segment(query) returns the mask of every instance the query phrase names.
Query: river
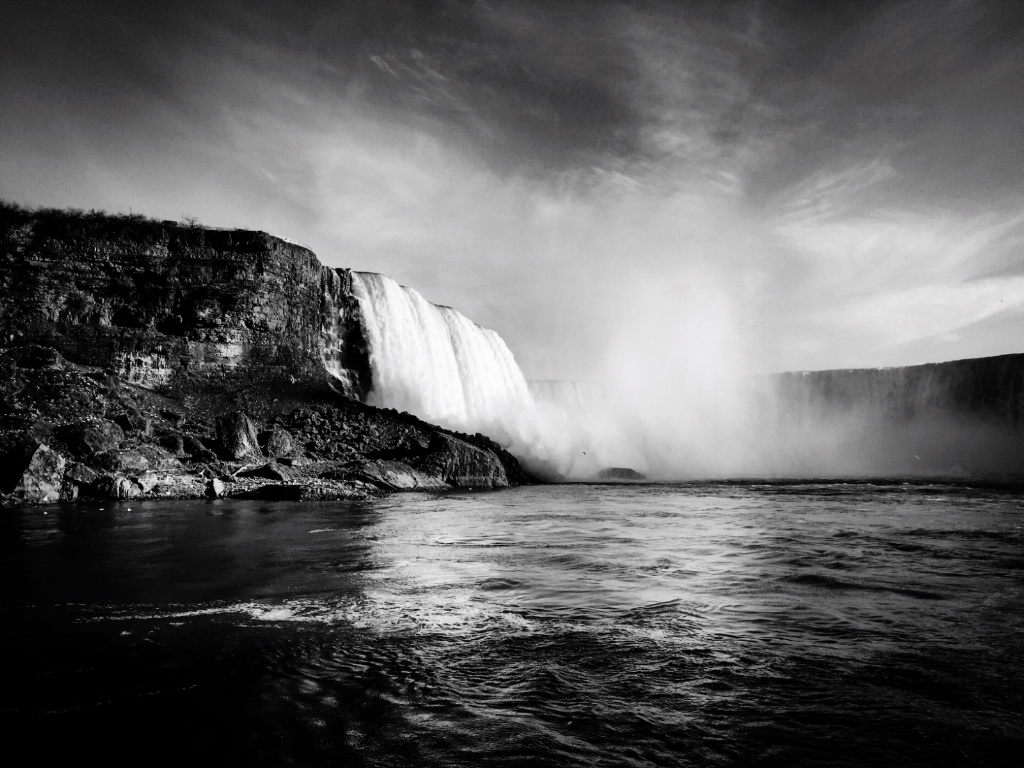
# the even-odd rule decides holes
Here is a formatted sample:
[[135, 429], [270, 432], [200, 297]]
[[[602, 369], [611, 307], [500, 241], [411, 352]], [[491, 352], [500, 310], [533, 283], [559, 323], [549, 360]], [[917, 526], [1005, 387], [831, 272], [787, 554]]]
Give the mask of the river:
[[1024, 750], [1024, 497], [1019, 486], [898, 482], [749, 482], [542, 486], [487, 493], [406, 494], [368, 503], [146, 502], [5, 511], [0, 528], [0, 630], [8, 666], [0, 698], [6, 749], [43, 762], [56, 759], [137, 765], [167, 759], [236, 765], [427, 766], [891, 766], [1018, 765]]

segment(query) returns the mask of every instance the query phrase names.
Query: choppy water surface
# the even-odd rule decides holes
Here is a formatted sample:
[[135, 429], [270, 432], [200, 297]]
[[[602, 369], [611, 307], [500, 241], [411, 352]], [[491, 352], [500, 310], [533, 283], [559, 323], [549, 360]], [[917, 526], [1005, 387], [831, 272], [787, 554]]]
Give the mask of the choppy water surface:
[[8, 513], [2, 519], [0, 630], [8, 668], [0, 692], [0, 716], [7, 750], [28, 749], [37, 761], [58, 755], [144, 765], [166, 757], [249, 765], [576, 765], [581, 766], [850, 765], [1018, 765], [1024, 754], [1024, 496], [1012, 488], [898, 484], [741, 484], [540, 487], [484, 494], [398, 496], [373, 504], [160, 503]]

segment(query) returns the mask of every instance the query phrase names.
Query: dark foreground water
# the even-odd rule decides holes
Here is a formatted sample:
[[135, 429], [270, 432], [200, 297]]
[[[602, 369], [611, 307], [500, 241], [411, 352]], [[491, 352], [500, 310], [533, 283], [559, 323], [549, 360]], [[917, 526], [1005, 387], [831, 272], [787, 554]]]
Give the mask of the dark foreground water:
[[899, 484], [743, 484], [541, 487], [486, 494], [407, 495], [367, 504], [226, 502], [150, 503], [3, 513], [0, 561], [0, 637], [4, 645], [0, 716], [4, 753], [44, 765], [58, 757], [76, 764], [161, 764], [172, 758], [198, 765], [661, 766], [917, 766], [1024, 765], [1024, 496], [1010, 488]]

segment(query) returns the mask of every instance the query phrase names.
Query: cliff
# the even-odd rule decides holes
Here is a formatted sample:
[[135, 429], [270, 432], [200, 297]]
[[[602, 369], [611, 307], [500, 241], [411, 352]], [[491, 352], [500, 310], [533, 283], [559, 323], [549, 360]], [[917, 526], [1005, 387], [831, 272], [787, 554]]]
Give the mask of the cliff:
[[81, 499], [260, 495], [277, 498], [363, 498], [394, 490], [508, 486], [528, 480], [513, 457], [483, 435], [466, 435], [429, 424], [408, 414], [361, 404], [371, 385], [367, 340], [350, 270], [324, 268], [310, 250], [261, 232], [211, 229], [139, 217], [50, 210], [33, 211], [0, 204], [0, 499], [8, 504], [43, 503]]
[[967, 475], [1024, 474], [1024, 353], [903, 367], [792, 372], [778, 375], [773, 380], [775, 429], [780, 435], [780, 445], [803, 447], [847, 474], [962, 474]]
[[29, 211], [13, 205], [0, 208], [0, 338], [4, 344], [37, 344], [55, 348], [70, 362], [108, 367], [129, 382], [142, 385], [193, 388], [207, 382], [224, 384], [320, 377], [348, 396], [360, 397], [370, 387], [367, 355], [351, 289], [351, 272], [325, 268], [311, 251], [261, 232], [211, 229], [133, 217], [61, 211]]
[[940, 416], [946, 416], [965, 421], [989, 422], [1014, 429], [1024, 429], [1024, 353], [911, 366], [870, 369], [846, 369], [784, 373], [777, 377], [776, 386], [782, 401], [805, 413], [860, 410], [889, 421], [902, 421]]

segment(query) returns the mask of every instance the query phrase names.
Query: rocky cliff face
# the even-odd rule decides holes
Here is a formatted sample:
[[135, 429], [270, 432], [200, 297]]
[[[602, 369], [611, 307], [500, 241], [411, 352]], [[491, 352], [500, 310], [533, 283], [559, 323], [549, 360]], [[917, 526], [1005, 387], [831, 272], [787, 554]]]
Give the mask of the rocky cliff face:
[[0, 204], [0, 502], [16, 504], [116, 498], [239, 496], [297, 499], [362, 498], [396, 490], [510, 486], [528, 480], [513, 457], [484, 436], [459, 434], [389, 409], [373, 408], [358, 401], [371, 387], [367, 342], [349, 270], [324, 268], [311, 251], [261, 232], [215, 230], [131, 217], [24, 209]]
[[147, 386], [278, 379], [331, 374], [338, 390], [357, 398], [368, 388], [369, 366], [348, 270], [324, 268], [311, 251], [261, 232], [217, 230], [137, 218], [49, 211], [31, 212], [8, 206], [0, 210], [0, 345], [33, 343], [55, 348], [71, 362], [110, 367], [127, 381]]

